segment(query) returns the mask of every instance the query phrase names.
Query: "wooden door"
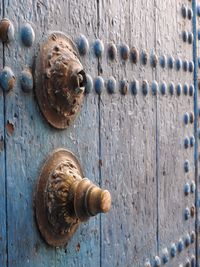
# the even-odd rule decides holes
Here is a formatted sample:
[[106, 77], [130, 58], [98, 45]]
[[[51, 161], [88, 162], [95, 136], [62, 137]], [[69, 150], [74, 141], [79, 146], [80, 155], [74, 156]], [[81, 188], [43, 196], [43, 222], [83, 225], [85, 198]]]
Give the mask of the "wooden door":
[[[79, 1], [3, 0], [0, 4], [0, 14], [11, 21], [15, 30], [14, 39], [7, 44], [0, 44], [0, 60], [1, 72], [8, 66], [15, 75], [15, 85], [10, 91], [0, 90], [0, 177], [1, 181], [0, 194], [0, 266], [18, 267], [67, 266], [131, 267], [170, 266], [198, 266], [198, 231], [199, 227], [198, 212], [198, 105], [197, 69], [198, 57], [198, 22], [200, 13], [196, 1], [180, 0], [123, 1], [115, 0]], [[108, 214], [96, 216], [80, 226], [67, 246], [63, 248], [53, 248], [47, 245], [41, 237], [36, 225], [33, 202], [36, 183], [42, 165], [48, 154], [53, 150], [62, 147], [71, 150], [79, 159], [85, 175], [97, 184], [110, 190], [112, 197], [112, 209]], [[65, 130], [58, 130], [49, 125], [41, 113], [36, 100], [34, 90], [22, 91], [21, 75], [28, 70], [32, 73], [34, 82], [34, 69], [38, 46], [51, 31], [62, 31], [76, 42], [85, 36], [88, 41], [89, 47], [86, 42], [86, 55], [81, 56], [81, 61], [89, 78], [83, 105], [78, 118]]]

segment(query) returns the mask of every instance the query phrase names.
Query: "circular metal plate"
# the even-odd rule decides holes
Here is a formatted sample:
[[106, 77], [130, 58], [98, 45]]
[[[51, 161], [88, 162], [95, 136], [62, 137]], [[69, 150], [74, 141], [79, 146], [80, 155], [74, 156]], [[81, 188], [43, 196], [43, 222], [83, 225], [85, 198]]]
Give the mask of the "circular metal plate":
[[48, 182], [49, 177], [51, 174], [60, 163], [67, 160], [72, 160], [75, 165], [83, 178], [83, 173], [81, 169], [80, 165], [76, 157], [70, 151], [63, 149], [57, 149], [50, 155], [44, 164], [39, 177], [38, 182], [36, 189], [35, 200], [35, 210], [37, 223], [42, 236], [49, 245], [57, 247], [66, 245], [78, 227], [79, 223], [77, 222], [70, 227], [66, 233], [62, 234], [55, 233], [53, 228], [51, 224], [49, 223], [47, 215], [46, 204], [46, 189]]

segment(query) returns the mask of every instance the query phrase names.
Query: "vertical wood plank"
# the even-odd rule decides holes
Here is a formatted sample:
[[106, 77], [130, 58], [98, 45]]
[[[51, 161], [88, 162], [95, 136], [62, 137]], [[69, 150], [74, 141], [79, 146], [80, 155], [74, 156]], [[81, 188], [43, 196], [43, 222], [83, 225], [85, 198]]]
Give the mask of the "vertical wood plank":
[[[93, 92], [86, 97], [79, 117], [68, 130], [60, 131], [56, 130], [49, 126], [40, 113], [33, 93], [27, 94], [21, 90], [19, 79], [21, 71], [28, 67], [32, 68], [33, 64], [36, 46], [49, 31], [59, 30], [65, 32], [75, 40], [80, 34], [85, 34], [90, 44], [95, 36], [97, 22], [96, 13], [96, 3], [91, 1], [89, 3], [81, 1], [31, 1], [5, 0], [6, 16], [12, 19], [16, 30], [15, 41], [5, 50], [6, 64], [12, 68], [17, 78], [17, 83], [13, 91], [6, 96], [6, 121], [13, 124], [14, 130], [12, 134], [7, 133], [7, 145], [6, 156], [7, 178], [8, 190], [7, 194], [8, 210], [8, 225], [9, 229], [8, 236], [8, 265], [13, 267], [38, 266], [99, 266], [100, 258], [99, 218], [93, 218], [87, 224], [83, 223], [67, 247], [62, 249], [55, 249], [48, 246], [43, 242], [38, 232], [35, 221], [33, 209], [33, 193], [40, 169], [45, 158], [54, 148], [63, 147], [70, 149], [79, 159], [86, 176], [98, 184], [99, 179], [98, 160], [98, 102]], [[20, 29], [26, 22], [30, 23], [35, 31], [36, 39], [33, 47], [28, 48], [23, 45], [20, 38]], [[82, 59], [84, 66], [93, 78], [96, 74], [97, 64], [90, 53]]]
[[[156, 159], [156, 99], [151, 93], [149, 87], [146, 97], [142, 92], [142, 82], [147, 79], [149, 86], [154, 78], [155, 74], [150, 65], [149, 55], [155, 46], [155, 28], [154, 5], [154, 1], [101, 1], [100, 2], [100, 31], [99, 36], [102, 40], [105, 46], [105, 54], [100, 62], [102, 71], [102, 75], [106, 85], [110, 75], [116, 79], [116, 94], [109, 95], [105, 88], [101, 96], [101, 160], [102, 164], [101, 171], [102, 186], [110, 189], [112, 195], [113, 203], [111, 212], [107, 215], [102, 215], [101, 227], [102, 231], [101, 254], [101, 266], [107, 267], [114, 266], [144, 266], [147, 259], [151, 259], [156, 254], [157, 220]], [[119, 54], [120, 48], [123, 44], [127, 44], [130, 48], [135, 47], [140, 53], [145, 49], [148, 54], [148, 62], [146, 66], [142, 65], [141, 60], [135, 65], [128, 60], [124, 63]], [[111, 41], [116, 45], [118, 50], [117, 58], [113, 63], [108, 59], [107, 54], [108, 45]], [[124, 79], [129, 82], [127, 95], [121, 95], [119, 91], [119, 82]], [[139, 83], [139, 91], [135, 96], [131, 93], [130, 86], [135, 78]]]
[[[0, 93], [0, 167], [0, 185], [1, 183], [0, 190], [0, 266], [6, 266], [7, 257], [6, 244], [6, 235], [7, 231], [6, 226], [6, 195], [5, 191], [6, 191], [5, 170], [5, 160], [4, 139], [4, 98], [3, 93], [1, 88]], [[4, 69], [3, 68], [4, 63], [3, 56], [3, 46], [1, 42], [0, 44], [0, 70]], [[0, 19], [4, 18], [3, 17], [3, 3], [1, 0], [0, 7]]]
[[[195, 218], [190, 217], [187, 221], [185, 218], [186, 207], [190, 209], [195, 203], [195, 193], [189, 193], [187, 197], [183, 190], [187, 182], [190, 186], [195, 180], [194, 157], [194, 146], [190, 145], [186, 150], [183, 143], [188, 136], [189, 139], [194, 137], [194, 122], [186, 124], [184, 122], [184, 114], [194, 114], [194, 94], [190, 97], [189, 90], [185, 96], [184, 89], [184, 84], [193, 85], [193, 73], [183, 70], [183, 66], [178, 72], [176, 69], [176, 62], [171, 70], [167, 65], [163, 70], [159, 65], [156, 73], [157, 81], [160, 86], [160, 91], [157, 98], [158, 102], [157, 106], [158, 128], [158, 189], [159, 237], [159, 255], [162, 259], [164, 252], [166, 248], [171, 255], [172, 244], [175, 244], [177, 252], [175, 257], [170, 256], [168, 266], [177, 266], [182, 263], [183, 265], [195, 255], [195, 243], [191, 244], [187, 247], [184, 246], [184, 251], [178, 254], [178, 243], [181, 238], [185, 242], [187, 234], [191, 235], [192, 231], [195, 231]], [[163, 2], [156, 0], [156, 51], [159, 56], [166, 55], [168, 60], [171, 56], [176, 60], [179, 58], [183, 61], [193, 61], [193, 45], [183, 42], [182, 36], [183, 30], [192, 33], [192, 21], [187, 18], [184, 19], [182, 15], [182, 5], [186, 6], [188, 11], [192, 9], [191, 3], [187, 1], [171, 1]], [[174, 92], [172, 96], [169, 91], [169, 85], [172, 81], [175, 86]], [[164, 81], [167, 86], [166, 92], [163, 96], [161, 88]], [[184, 163], [188, 160], [190, 166], [188, 173], [184, 169]], [[177, 92], [177, 86], [180, 82], [182, 89], [180, 97]]]

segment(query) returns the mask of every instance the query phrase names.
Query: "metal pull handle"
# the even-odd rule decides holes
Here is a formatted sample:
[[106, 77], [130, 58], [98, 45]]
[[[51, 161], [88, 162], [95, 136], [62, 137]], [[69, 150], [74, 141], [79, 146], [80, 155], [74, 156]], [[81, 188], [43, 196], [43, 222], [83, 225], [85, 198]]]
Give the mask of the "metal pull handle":
[[111, 196], [109, 191], [100, 189], [100, 188], [92, 183], [88, 178], [84, 178], [81, 168], [77, 159], [72, 153], [64, 149], [60, 149], [53, 152], [53, 153], [47, 160], [44, 165], [38, 181], [35, 200], [36, 216], [37, 222], [41, 233], [47, 243], [53, 246], [61, 246], [67, 243], [77, 228], [80, 222], [87, 221], [91, 216], [95, 216], [99, 213], [105, 213], [109, 211], [111, 206]]

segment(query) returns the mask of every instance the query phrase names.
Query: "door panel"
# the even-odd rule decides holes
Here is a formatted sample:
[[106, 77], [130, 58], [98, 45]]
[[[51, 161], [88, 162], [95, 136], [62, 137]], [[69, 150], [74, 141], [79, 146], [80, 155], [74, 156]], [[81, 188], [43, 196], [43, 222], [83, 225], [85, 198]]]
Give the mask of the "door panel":
[[[58, 30], [64, 32], [75, 40], [81, 34], [86, 34], [90, 41], [94, 39], [97, 25], [96, 10], [96, 4], [91, 1], [89, 4], [85, 2], [79, 3], [68, 1], [35, 1], [27, 0], [22, 2], [18, 1], [5, 1], [5, 16], [12, 18], [16, 31], [15, 40], [5, 50], [5, 64], [12, 68], [17, 78], [17, 83], [13, 91], [5, 97], [6, 109], [5, 113], [6, 121], [12, 124], [14, 129], [12, 135], [7, 132], [6, 161], [7, 174], [8, 236], [8, 266], [90, 266], [99, 265], [100, 257], [99, 217], [92, 219], [86, 224], [81, 226], [66, 249], [55, 249], [48, 246], [43, 242], [38, 232], [34, 216], [33, 203], [33, 193], [40, 170], [45, 159], [52, 150], [61, 147], [67, 148], [76, 154], [80, 161], [86, 176], [98, 184], [99, 180], [99, 173], [98, 169], [99, 159], [98, 149], [99, 145], [99, 136], [98, 127], [99, 123], [98, 102], [93, 93], [86, 96], [79, 118], [66, 130], [61, 131], [54, 129], [48, 125], [40, 112], [33, 93], [24, 93], [21, 88], [19, 80], [22, 71], [26, 68], [32, 68], [35, 54], [37, 50], [37, 45], [48, 32]], [[23, 45], [20, 39], [20, 31], [25, 23], [30, 23], [34, 30], [36, 39], [34, 45], [28, 48]], [[82, 59], [85, 68], [94, 77], [97, 73], [97, 61], [91, 57], [91, 51], [88, 56]]]

